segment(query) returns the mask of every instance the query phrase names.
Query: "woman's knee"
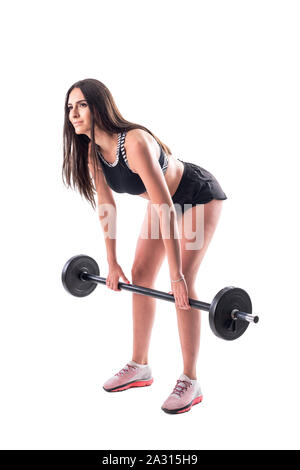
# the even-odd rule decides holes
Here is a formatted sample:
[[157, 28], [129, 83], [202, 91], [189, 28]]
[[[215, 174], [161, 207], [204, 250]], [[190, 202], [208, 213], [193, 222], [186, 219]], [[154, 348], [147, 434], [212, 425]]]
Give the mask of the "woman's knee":
[[142, 265], [138, 264], [134, 264], [132, 267], [131, 271], [132, 281], [134, 284], [141, 285], [145, 286], [153, 284], [156, 278], [157, 274], [157, 270], [144, 264]]

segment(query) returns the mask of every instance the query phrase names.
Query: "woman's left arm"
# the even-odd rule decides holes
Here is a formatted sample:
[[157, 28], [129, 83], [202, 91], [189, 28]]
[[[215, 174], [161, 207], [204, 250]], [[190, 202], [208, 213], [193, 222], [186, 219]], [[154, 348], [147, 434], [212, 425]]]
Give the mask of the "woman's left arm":
[[[138, 138], [127, 146], [127, 156], [136, 172], [138, 173], [144, 184], [152, 204], [153, 204], [159, 216], [161, 232], [168, 260], [170, 276], [171, 280], [178, 280], [183, 276], [182, 269], [181, 251], [176, 212], [168, 187], [162, 171], [158, 161], [153, 155], [149, 143], [142, 138]], [[181, 308], [188, 308], [188, 296], [187, 287], [184, 279], [171, 285], [177, 306]]]

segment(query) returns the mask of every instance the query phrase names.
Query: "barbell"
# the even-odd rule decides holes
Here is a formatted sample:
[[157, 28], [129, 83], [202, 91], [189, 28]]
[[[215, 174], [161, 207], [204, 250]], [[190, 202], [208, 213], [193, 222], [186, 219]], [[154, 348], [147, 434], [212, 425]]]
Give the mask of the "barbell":
[[[211, 304], [193, 299], [189, 299], [189, 303], [192, 307], [210, 312], [209, 313], [209, 324], [214, 334], [219, 337], [226, 340], [234, 340], [240, 337], [246, 330], [250, 323], [257, 323], [260, 317], [252, 315], [252, 303], [250, 297], [246, 291], [240, 288], [230, 286], [222, 289], [215, 296]], [[106, 278], [100, 276], [99, 266], [94, 259], [86, 255], [76, 255], [69, 259], [62, 269], [62, 282], [67, 292], [77, 297], [85, 297], [92, 293], [98, 284], [106, 284]], [[174, 296], [165, 292], [152, 289], [136, 285], [119, 282], [117, 288], [175, 303]]]

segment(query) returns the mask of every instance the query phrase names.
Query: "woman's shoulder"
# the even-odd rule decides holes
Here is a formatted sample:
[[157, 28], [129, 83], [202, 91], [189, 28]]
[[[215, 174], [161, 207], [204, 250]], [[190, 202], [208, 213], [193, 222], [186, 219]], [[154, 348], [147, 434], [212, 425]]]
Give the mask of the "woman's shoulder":
[[152, 144], [156, 141], [153, 136], [146, 131], [142, 129], [138, 128], [139, 129], [133, 129], [126, 132], [126, 143], [128, 147], [130, 147], [138, 143], [151, 144]]
[[140, 150], [145, 150], [149, 153], [155, 158], [159, 159], [160, 153], [160, 148], [155, 138], [148, 132], [142, 129], [133, 129], [126, 132], [126, 138], [124, 144], [125, 149], [129, 163], [130, 168], [136, 173], [135, 164], [135, 159], [137, 147]]

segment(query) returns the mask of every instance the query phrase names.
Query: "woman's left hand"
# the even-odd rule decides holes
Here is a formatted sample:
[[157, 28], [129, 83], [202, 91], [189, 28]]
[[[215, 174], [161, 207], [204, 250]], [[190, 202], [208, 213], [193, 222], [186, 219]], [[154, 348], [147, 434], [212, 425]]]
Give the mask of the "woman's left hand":
[[184, 278], [182, 280], [177, 282], [171, 283], [172, 285], [172, 291], [169, 292], [169, 294], [173, 294], [175, 301], [176, 308], [182, 309], [185, 310], [190, 310], [191, 308], [190, 304], [189, 303], [188, 290], [186, 282]]

